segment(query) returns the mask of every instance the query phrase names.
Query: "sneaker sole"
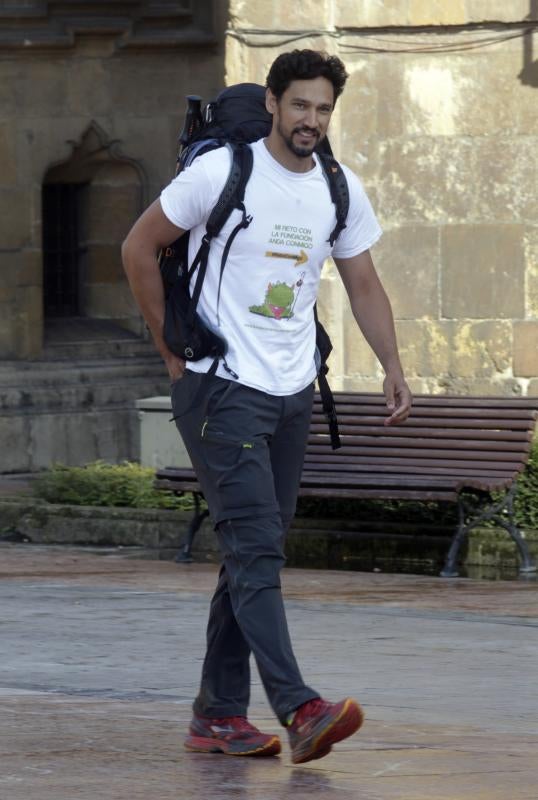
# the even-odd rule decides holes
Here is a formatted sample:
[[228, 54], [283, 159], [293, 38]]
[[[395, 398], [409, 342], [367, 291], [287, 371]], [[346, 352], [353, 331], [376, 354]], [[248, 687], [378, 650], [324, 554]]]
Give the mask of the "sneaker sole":
[[265, 757], [278, 755], [281, 751], [281, 744], [278, 736], [271, 737], [268, 741], [261, 745], [252, 746], [241, 742], [234, 742], [218, 741], [213, 738], [206, 738], [189, 736], [184, 743], [185, 749], [191, 752], [208, 753], [214, 754], [219, 753], [235, 756], [250, 756]]
[[299, 748], [297, 752], [292, 752], [292, 763], [297, 764], [321, 758], [328, 754], [334, 744], [350, 736], [360, 728], [364, 720], [364, 714], [358, 703], [351, 699], [347, 699], [338, 717], [330, 720], [321, 729]]

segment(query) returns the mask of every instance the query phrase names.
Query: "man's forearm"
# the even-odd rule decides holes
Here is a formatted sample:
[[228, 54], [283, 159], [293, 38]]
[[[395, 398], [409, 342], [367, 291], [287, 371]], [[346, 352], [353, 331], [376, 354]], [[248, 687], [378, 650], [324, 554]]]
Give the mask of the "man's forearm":
[[387, 373], [403, 373], [399, 356], [393, 316], [390, 302], [381, 284], [376, 282], [370, 289], [354, 299], [352, 310], [355, 318], [363, 334]]
[[164, 291], [156, 255], [150, 252], [140, 252], [134, 253], [128, 248], [124, 248], [122, 252], [124, 266], [132, 293], [141, 312], [149, 328], [156, 346], [165, 360], [170, 356], [170, 352], [163, 339], [163, 331], [165, 307]]

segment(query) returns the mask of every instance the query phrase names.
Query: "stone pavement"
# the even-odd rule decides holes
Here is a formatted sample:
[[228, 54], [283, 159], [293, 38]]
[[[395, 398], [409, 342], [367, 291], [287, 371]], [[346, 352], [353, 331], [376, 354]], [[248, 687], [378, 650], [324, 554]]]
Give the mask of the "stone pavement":
[[[286, 570], [283, 578], [291, 631], [305, 678], [331, 700], [353, 693], [364, 705], [367, 718], [363, 729], [322, 760], [293, 768], [286, 742], [280, 758], [260, 760], [189, 754], [181, 746], [199, 676], [209, 595], [216, 577], [216, 567], [134, 559], [121, 549], [100, 555], [80, 549], [26, 545], [1, 545], [0, 558], [0, 800], [124, 800], [138, 798], [161, 800], [307, 800], [535, 800], [538, 795], [538, 586], [536, 582], [492, 583], [363, 573]], [[257, 679], [253, 687], [251, 718], [269, 731], [280, 732]]]

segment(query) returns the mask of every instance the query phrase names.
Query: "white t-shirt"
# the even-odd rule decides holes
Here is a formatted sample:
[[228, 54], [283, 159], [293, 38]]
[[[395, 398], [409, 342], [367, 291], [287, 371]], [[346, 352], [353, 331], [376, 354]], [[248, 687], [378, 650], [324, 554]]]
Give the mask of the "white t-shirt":
[[[315, 379], [315, 326], [313, 314], [323, 263], [327, 257], [350, 258], [370, 248], [381, 235], [381, 229], [359, 179], [344, 165], [351, 200], [346, 225], [331, 251], [328, 239], [336, 223], [335, 211], [325, 176], [319, 163], [306, 173], [290, 172], [272, 157], [262, 139], [251, 145], [254, 157], [252, 173], [246, 187], [244, 206], [253, 219], [249, 227], [240, 231], [232, 244], [224, 270], [219, 300], [217, 304], [221, 257], [230, 233], [241, 219], [241, 211], [235, 210], [217, 237], [212, 240], [207, 270], [197, 310], [204, 321], [228, 342], [227, 364], [236, 372], [240, 383], [274, 395], [289, 395], [300, 391]], [[171, 223], [190, 232], [189, 259], [191, 264], [201, 243], [207, 221], [228, 176], [231, 158], [229, 148], [223, 147], [200, 156], [164, 189], [160, 197], [162, 209]], [[206, 373], [213, 361], [209, 358], [189, 363], [189, 369]], [[222, 378], [231, 378], [220, 361], [217, 373]]]

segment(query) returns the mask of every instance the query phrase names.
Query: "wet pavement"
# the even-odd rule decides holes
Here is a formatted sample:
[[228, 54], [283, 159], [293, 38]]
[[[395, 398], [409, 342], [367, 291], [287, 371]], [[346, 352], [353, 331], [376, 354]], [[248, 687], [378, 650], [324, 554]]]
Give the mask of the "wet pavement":
[[[190, 716], [190, 705], [197, 688], [209, 597], [216, 578], [216, 567], [134, 559], [128, 551], [109, 551], [99, 555], [82, 549], [5, 544], [0, 546], [0, 800], [128, 800], [181, 800], [191, 798], [254, 800], [439, 800], [536, 800], [538, 794], [538, 585], [534, 582], [485, 582], [364, 573], [287, 570], [283, 577], [290, 627], [304, 678], [330, 700], [355, 695], [364, 706], [367, 719], [361, 732], [335, 747], [329, 757], [293, 768], [286, 740], [280, 758], [259, 760], [189, 754], [182, 750], [182, 736]], [[282, 733], [267, 704], [254, 670], [251, 720], [269, 732]]]

